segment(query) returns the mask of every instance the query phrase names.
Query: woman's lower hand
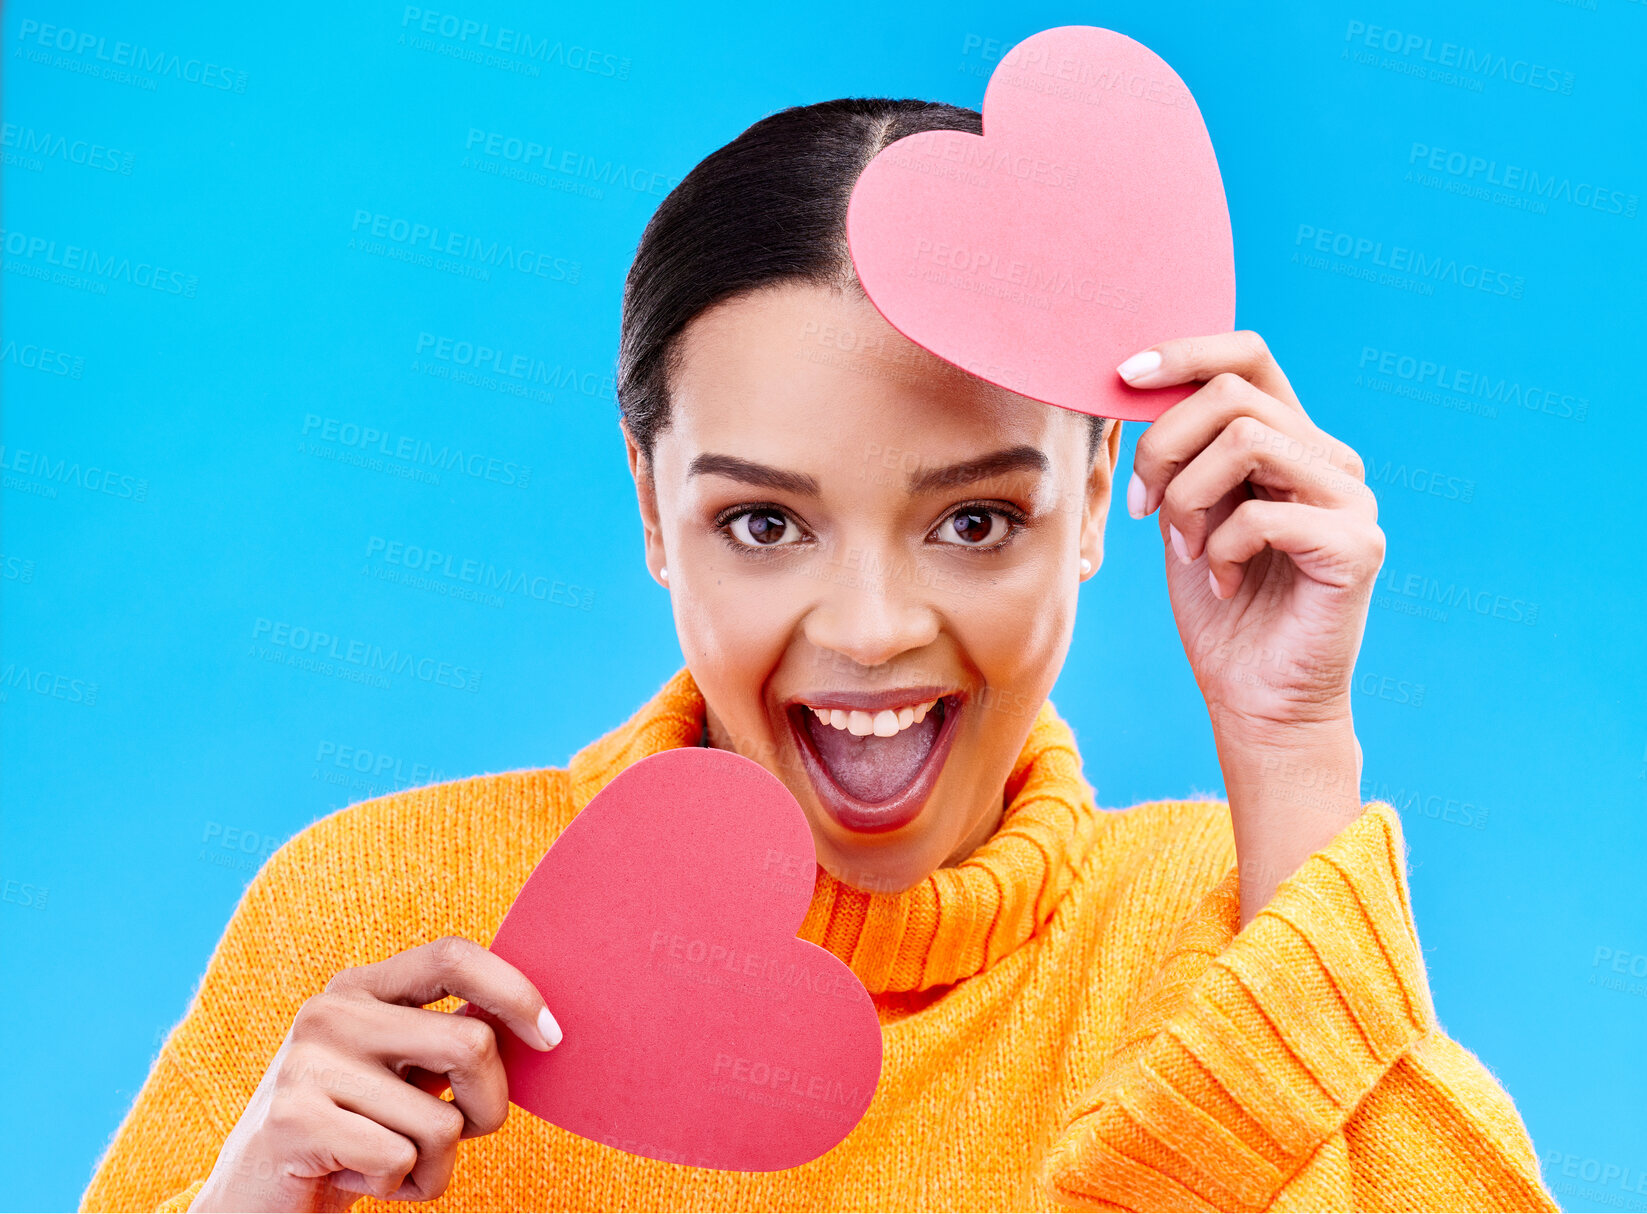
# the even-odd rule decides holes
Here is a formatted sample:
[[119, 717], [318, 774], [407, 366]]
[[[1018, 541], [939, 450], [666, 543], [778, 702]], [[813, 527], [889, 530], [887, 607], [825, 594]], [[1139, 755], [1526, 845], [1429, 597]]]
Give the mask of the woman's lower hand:
[[[504, 1124], [509, 1110], [508, 1089], [493, 1027], [482, 1017], [427, 1010], [423, 1005], [454, 994], [495, 1019], [533, 1048], [551, 1049], [561, 1035], [535, 986], [513, 966], [470, 940], [450, 936], [372, 964], [343, 971], [300, 1008], [290, 1029], [190, 1210], [344, 1210], [363, 1194], [394, 1201], [427, 1201], [439, 1195], [450, 1181], [460, 1140], [493, 1132]], [[449, 1086], [454, 1099], [440, 1098]]]
[[1253, 332], [1236, 333], [1165, 342], [1121, 364], [1128, 383], [1148, 388], [1203, 381], [1202, 387], [1163, 413], [1138, 439], [1127, 506], [1135, 518], [1159, 511], [1170, 600], [1182, 642], [1210, 716], [1228, 791], [1242, 873], [1243, 923], [1252, 917], [1287, 875], [1359, 813], [1360, 748], [1354, 736], [1350, 703], [1353, 671], [1385, 542], [1358, 454], [1313, 424], [1264, 342]]

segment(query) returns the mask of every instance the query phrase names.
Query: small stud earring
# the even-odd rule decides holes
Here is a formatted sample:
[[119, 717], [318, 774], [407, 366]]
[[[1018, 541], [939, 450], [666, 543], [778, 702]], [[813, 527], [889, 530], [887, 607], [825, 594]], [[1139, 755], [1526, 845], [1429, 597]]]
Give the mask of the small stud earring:
[[1092, 562], [1086, 558], [1082, 558], [1080, 563], [1083, 577], [1090, 576], [1093, 570]]
[[660, 580], [667, 581], [668, 575], [668, 571], [666, 567], [660, 567], [659, 574]]

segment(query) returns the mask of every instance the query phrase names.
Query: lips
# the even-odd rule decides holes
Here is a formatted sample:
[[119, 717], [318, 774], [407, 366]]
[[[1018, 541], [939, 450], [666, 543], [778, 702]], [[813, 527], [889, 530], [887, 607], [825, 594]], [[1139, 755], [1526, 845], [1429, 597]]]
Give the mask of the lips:
[[[963, 697], [931, 687], [870, 694], [810, 696], [789, 707], [788, 716], [802, 759], [822, 807], [845, 829], [863, 833], [884, 833], [906, 825], [918, 815], [932, 791], [954, 739]], [[838, 728], [819, 716], [840, 718], [835, 713], [864, 714], [881, 727], [866, 733], [864, 717], [859, 714], [853, 728]], [[918, 722], [910, 718], [927, 703], [933, 704]], [[893, 718], [901, 718], [895, 731], [890, 727]]]

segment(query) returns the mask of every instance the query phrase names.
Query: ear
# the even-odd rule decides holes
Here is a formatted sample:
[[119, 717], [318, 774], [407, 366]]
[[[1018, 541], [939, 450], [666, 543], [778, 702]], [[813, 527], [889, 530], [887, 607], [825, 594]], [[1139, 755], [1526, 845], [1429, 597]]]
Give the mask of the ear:
[[1122, 422], [1114, 419], [1107, 430], [1103, 444], [1093, 460], [1086, 484], [1085, 512], [1080, 542], [1080, 556], [1090, 564], [1090, 571], [1082, 574], [1082, 581], [1093, 576], [1101, 566], [1104, 553], [1104, 530], [1108, 509], [1113, 498], [1114, 477], [1120, 454]]
[[667, 566], [653, 473], [650, 460], [642, 452], [626, 424], [620, 420], [630, 472], [635, 484], [638, 505], [643, 529], [645, 560], [654, 580], [667, 587], [662, 572]]

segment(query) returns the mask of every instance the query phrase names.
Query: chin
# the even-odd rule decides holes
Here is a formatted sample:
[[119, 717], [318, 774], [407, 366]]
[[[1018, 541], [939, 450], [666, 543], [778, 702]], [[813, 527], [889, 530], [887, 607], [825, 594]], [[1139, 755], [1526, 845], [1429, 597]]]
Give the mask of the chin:
[[842, 844], [819, 848], [818, 864], [836, 880], [867, 893], [894, 895], [919, 885], [941, 866], [942, 849], [930, 847], [931, 840], [913, 836], [899, 844], [866, 847], [862, 840], [846, 840]]

